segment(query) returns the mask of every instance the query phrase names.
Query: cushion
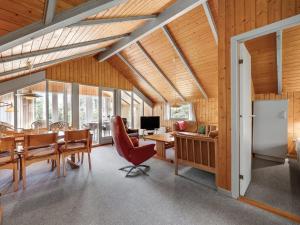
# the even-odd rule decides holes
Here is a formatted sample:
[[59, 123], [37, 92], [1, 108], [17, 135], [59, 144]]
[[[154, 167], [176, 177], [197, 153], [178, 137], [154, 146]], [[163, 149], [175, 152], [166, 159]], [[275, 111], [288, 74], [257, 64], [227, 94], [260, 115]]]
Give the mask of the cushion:
[[[68, 150], [74, 150], [82, 148], [86, 148], [86, 144], [82, 142], [78, 142], [74, 143], [68, 143]], [[60, 150], [64, 151], [66, 147], [64, 143], [60, 148]]]
[[43, 156], [50, 155], [55, 153], [55, 148], [51, 147], [42, 147], [44, 148], [39, 148], [28, 150], [28, 157], [38, 157]]
[[177, 121], [178, 126], [179, 130], [180, 131], [184, 131], [186, 129], [186, 125], [185, 121]]
[[198, 131], [199, 134], [205, 134], [206, 133], [206, 129], [205, 125], [200, 125]]
[[218, 130], [213, 130], [215, 131], [210, 131], [209, 136], [209, 137], [214, 138], [216, 138], [218, 135]]

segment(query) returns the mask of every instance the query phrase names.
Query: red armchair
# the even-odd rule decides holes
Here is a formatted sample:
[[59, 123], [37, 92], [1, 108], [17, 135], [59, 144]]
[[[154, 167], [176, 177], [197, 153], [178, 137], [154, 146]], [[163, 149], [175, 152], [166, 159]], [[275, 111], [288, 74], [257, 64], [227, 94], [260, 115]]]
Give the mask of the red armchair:
[[126, 160], [134, 165], [127, 166], [119, 169], [127, 172], [126, 177], [133, 177], [139, 175], [141, 171], [141, 173], [147, 175], [146, 170], [150, 170], [150, 167], [146, 165], [142, 165], [142, 163], [149, 159], [157, 153], [154, 149], [154, 144], [147, 145], [139, 147], [135, 147], [132, 140], [129, 137], [127, 133], [123, 122], [121, 116], [117, 116], [112, 118], [111, 122], [112, 134], [115, 145], [119, 155], [126, 159]]

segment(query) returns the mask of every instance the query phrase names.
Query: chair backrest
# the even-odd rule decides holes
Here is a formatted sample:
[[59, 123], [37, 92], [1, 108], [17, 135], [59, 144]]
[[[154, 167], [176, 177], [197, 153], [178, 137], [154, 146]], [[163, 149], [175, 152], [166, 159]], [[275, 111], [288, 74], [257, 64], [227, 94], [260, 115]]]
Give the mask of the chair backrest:
[[88, 129], [84, 129], [82, 130], [75, 130], [65, 131], [65, 141], [68, 142], [77, 142], [82, 141], [89, 142], [90, 140], [90, 133]]
[[36, 120], [38, 121], [34, 121], [31, 125], [31, 128], [34, 129], [47, 128], [47, 124], [46, 120]]
[[57, 121], [59, 122], [55, 122], [50, 125], [50, 130], [53, 131], [65, 130], [68, 129], [69, 126], [67, 122], [63, 121]]
[[127, 161], [130, 156], [130, 154], [134, 147], [126, 131], [126, 129], [121, 117], [119, 116], [114, 116], [116, 117], [112, 117], [111, 122], [112, 134], [115, 146], [120, 156], [121, 156], [127, 159]]
[[14, 158], [15, 146], [15, 138], [13, 137], [2, 137], [4, 138], [0, 138], [0, 153], [3, 152], [9, 152], [11, 157], [12, 162]]
[[57, 133], [46, 133], [44, 134], [33, 134], [25, 135], [24, 140], [24, 151], [25, 157], [26, 159], [28, 155], [28, 151], [32, 150], [30, 149], [35, 149], [37, 148], [53, 146], [53, 145], [57, 146]]

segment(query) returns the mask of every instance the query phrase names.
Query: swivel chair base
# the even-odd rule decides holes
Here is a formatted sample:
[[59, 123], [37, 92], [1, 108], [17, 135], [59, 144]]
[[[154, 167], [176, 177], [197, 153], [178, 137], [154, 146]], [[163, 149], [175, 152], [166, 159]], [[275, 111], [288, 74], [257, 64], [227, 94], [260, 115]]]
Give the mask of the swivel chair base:
[[129, 165], [131, 166], [126, 166], [119, 169], [119, 170], [127, 172], [128, 173], [124, 176], [127, 177], [135, 177], [142, 174], [148, 176], [150, 176], [146, 172], [150, 170], [150, 166], [144, 165], [139, 165], [135, 166], [133, 165]]

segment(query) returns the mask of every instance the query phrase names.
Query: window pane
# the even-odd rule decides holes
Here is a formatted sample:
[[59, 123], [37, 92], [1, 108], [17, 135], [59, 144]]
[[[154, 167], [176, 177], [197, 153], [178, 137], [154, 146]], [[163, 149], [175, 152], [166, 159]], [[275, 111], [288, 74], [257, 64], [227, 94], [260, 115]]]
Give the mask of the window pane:
[[131, 96], [132, 93], [129, 91], [121, 91], [121, 117], [127, 119], [127, 126], [131, 128]]
[[49, 122], [52, 123], [60, 121], [64, 121], [68, 123], [70, 127], [71, 125], [71, 119], [72, 121], [71, 114], [71, 85], [72, 84], [59, 82], [49, 81], [48, 85], [49, 107]]
[[148, 104], [144, 102], [144, 116], [152, 116], [152, 107], [148, 105]]
[[[18, 113], [17, 111], [18, 119], [18, 128], [30, 129], [33, 122], [40, 121], [46, 128], [46, 101], [45, 96], [46, 96], [45, 92], [46, 88], [46, 82], [42, 82], [22, 89], [17, 92], [19, 94], [17, 98], [18, 104]], [[37, 97], [33, 97], [33, 94], [37, 95], [35, 96]]]
[[14, 97], [13, 93], [10, 93], [0, 96], [0, 105], [1, 103], [0, 112], [0, 127], [2, 124], [2, 126], [9, 128], [13, 129], [14, 125], [14, 110], [13, 101]]
[[99, 98], [98, 89], [97, 87], [81, 85], [79, 87], [79, 120], [80, 128], [83, 129], [90, 129], [92, 134], [93, 134], [93, 143], [98, 143], [99, 141]]
[[134, 128], [139, 129], [140, 127], [140, 118], [143, 114], [142, 101], [143, 103], [142, 99], [135, 94], [134, 95], [134, 99], [133, 103], [134, 103], [133, 109], [134, 117]]
[[110, 120], [111, 118], [114, 114], [114, 92], [112, 91], [102, 91], [102, 137], [112, 136], [111, 135]]
[[178, 107], [170, 107], [170, 115], [171, 119], [189, 119], [189, 117], [190, 105], [188, 104], [184, 104], [186, 105], [182, 105]]

